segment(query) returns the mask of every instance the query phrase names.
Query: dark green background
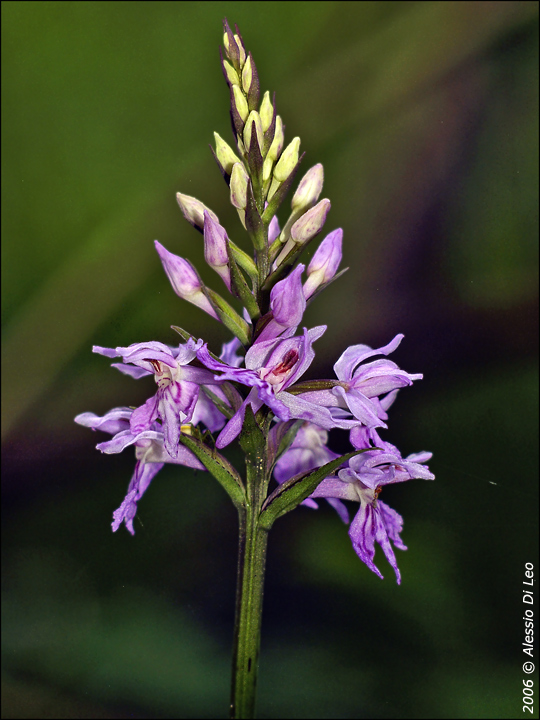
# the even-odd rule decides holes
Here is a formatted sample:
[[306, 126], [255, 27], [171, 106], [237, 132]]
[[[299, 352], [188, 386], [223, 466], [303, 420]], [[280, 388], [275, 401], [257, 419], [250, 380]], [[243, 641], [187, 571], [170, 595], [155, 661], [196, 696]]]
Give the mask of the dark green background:
[[[331, 509], [299, 509], [277, 523], [270, 538], [262, 645], [259, 708], [260, 717], [521, 718], [524, 563], [537, 563], [537, 480], [538, 5], [534, 2], [3, 2], [2, 7], [3, 176], [3, 717], [226, 717], [236, 564], [236, 518], [219, 484], [203, 474], [167, 466], [141, 501], [135, 536], [110, 532], [111, 513], [122, 499], [133, 468], [133, 454], [105, 457], [92, 449], [99, 437], [72, 423], [76, 413], [142, 403], [153, 390], [151, 381], [123, 377], [90, 351], [91, 344], [114, 346], [152, 339], [175, 343], [171, 323], [185, 327], [217, 349], [228, 334], [210, 318], [177, 298], [163, 275], [152, 241], [193, 260], [209, 283], [220, 291], [220, 281], [203, 267], [201, 237], [181, 218], [174, 192], [196, 195], [216, 212], [234, 240], [243, 244], [241, 227], [207, 146], [215, 129], [229, 141], [228, 95], [218, 62], [222, 17], [237, 22], [258, 66], [262, 89], [275, 90], [288, 139], [301, 135], [305, 169], [323, 161], [326, 177], [323, 195], [333, 202], [326, 229], [343, 228], [345, 277], [308, 308], [306, 324], [329, 324], [309, 377], [325, 377], [343, 350], [352, 343], [385, 344], [399, 331], [407, 336], [393, 358], [408, 372], [423, 372], [426, 379], [403, 391], [392, 409], [388, 438], [406, 453], [430, 449], [436, 483], [418, 481], [385, 490], [385, 500], [404, 515], [407, 552], [398, 554], [404, 583], [398, 587], [379, 549], [376, 558], [386, 578], [381, 582], [355, 557], [345, 528]], [[332, 447], [344, 450], [344, 438], [337, 432]]]

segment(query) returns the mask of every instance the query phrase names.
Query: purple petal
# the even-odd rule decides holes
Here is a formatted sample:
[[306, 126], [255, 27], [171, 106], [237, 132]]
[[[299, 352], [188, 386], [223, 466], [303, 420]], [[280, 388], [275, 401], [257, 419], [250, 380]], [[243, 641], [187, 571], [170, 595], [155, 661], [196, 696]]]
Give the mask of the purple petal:
[[399, 345], [404, 336], [403, 334], [397, 334], [389, 344], [377, 349], [373, 349], [366, 345], [355, 345], [348, 348], [341, 356], [334, 366], [334, 370], [337, 376], [340, 380], [347, 381], [351, 380], [353, 376], [353, 371], [358, 364], [369, 357], [380, 354], [388, 355], [396, 349]]
[[113, 514], [113, 521], [112, 526], [113, 532], [117, 531], [122, 522], [124, 522], [129, 532], [134, 536], [133, 520], [137, 511], [137, 503], [144, 493], [155, 476], [164, 465], [160, 463], [144, 463], [139, 460], [136, 464], [134, 474], [128, 488], [128, 492], [124, 500], [118, 509]]

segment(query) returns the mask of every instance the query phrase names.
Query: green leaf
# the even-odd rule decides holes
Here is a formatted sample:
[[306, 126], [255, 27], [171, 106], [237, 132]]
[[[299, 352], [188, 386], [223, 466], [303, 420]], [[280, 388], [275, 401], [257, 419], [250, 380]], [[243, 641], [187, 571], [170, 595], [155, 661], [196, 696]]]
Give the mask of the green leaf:
[[245, 507], [245, 490], [240, 475], [232, 465], [220, 454], [216, 451], [211, 449], [198, 440], [184, 434], [180, 434], [180, 440], [201, 462], [206, 468], [220, 483], [226, 491], [237, 508], [241, 507]]
[[231, 274], [232, 288], [235, 293], [240, 299], [247, 310], [251, 318], [255, 321], [260, 315], [260, 311], [257, 302], [237, 264], [230, 246], [227, 246], [229, 261], [229, 266]]
[[268, 472], [270, 473], [279, 457], [290, 447], [297, 433], [304, 421], [302, 420], [292, 420], [280, 423], [277, 427], [275, 434], [269, 434], [267, 444], [267, 454]]
[[304, 473], [293, 477], [281, 485], [266, 499], [259, 517], [259, 525], [264, 529], [269, 530], [277, 518], [292, 510], [313, 492], [324, 478], [330, 475], [344, 463], [366, 450], [361, 450], [346, 454], [306, 474]]
[[235, 412], [234, 408], [233, 408], [228, 405], [211, 390], [209, 386], [204, 386], [204, 385], [200, 387], [204, 393], [212, 402], [221, 413], [228, 419], [229, 419], [233, 416]]
[[248, 461], [253, 465], [258, 464], [264, 455], [265, 447], [265, 437], [260, 427], [255, 418], [250, 404], [247, 404], [243, 427], [239, 438], [239, 442], [245, 454]]
[[284, 391], [294, 395], [296, 395], [307, 392], [330, 389], [343, 384], [341, 381], [327, 380], [315, 380], [311, 381], [298, 382]]
[[203, 286], [203, 291], [210, 301], [221, 321], [240, 341], [245, 346], [249, 346], [251, 339], [251, 330], [249, 326], [231, 306], [216, 292], [208, 288]]
[[276, 213], [292, 184], [294, 177], [305, 154], [303, 152], [298, 161], [288, 177], [275, 192], [264, 211], [262, 218], [263, 222], [268, 225]]
[[251, 256], [250, 256], [229, 239], [229, 248], [235, 260], [238, 264], [247, 274], [254, 283], [258, 278], [258, 273], [256, 265]]

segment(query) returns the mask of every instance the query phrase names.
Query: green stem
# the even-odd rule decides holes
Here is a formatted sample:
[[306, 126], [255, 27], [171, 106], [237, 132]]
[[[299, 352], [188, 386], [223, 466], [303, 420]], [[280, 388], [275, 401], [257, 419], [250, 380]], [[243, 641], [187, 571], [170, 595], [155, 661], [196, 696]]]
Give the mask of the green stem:
[[264, 578], [268, 532], [259, 527], [258, 520], [265, 493], [265, 485], [262, 467], [256, 467], [247, 463], [247, 498], [246, 507], [239, 508], [239, 546], [235, 628], [232, 673], [231, 706], [231, 718], [254, 718], [260, 642]]

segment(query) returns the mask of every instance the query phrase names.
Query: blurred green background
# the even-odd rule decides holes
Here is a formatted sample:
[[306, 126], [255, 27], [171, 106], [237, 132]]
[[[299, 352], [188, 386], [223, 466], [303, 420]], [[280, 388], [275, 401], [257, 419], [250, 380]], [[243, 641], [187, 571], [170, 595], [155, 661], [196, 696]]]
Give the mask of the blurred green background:
[[[179, 324], [218, 347], [228, 334], [204, 313], [177, 299], [166, 280], [152, 243], [156, 237], [172, 252], [191, 258], [211, 285], [221, 291], [217, 278], [204, 270], [201, 236], [184, 221], [175, 202], [176, 190], [198, 197], [216, 212], [234, 240], [243, 244], [241, 227], [208, 147], [214, 130], [230, 141], [228, 95], [219, 64], [222, 17], [238, 24], [257, 65], [263, 90], [274, 90], [288, 139], [301, 135], [305, 170], [317, 162], [325, 164], [325, 195], [333, 202], [325, 230], [343, 227], [345, 276], [307, 310], [307, 325], [329, 324], [309, 377], [327, 377], [336, 359], [350, 343], [385, 344], [399, 331], [407, 336], [393, 358], [408, 372], [423, 372], [426, 379], [403, 391], [392, 409], [388, 438], [406, 454], [429, 448], [437, 481], [385, 489], [385, 500], [404, 516], [407, 552], [398, 554], [404, 583], [398, 587], [379, 549], [376, 559], [386, 579], [380, 582], [357, 558], [332, 508], [300, 509], [278, 521], [270, 537], [263, 629], [259, 717], [363, 718], [511, 718], [521, 715], [524, 563], [537, 563], [537, 486], [538, 3], [529, 2], [3, 2], [2, 23], [3, 633], [2, 717], [15, 718], [227, 717], [236, 567], [236, 517], [219, 484], [203, 474], [166, 466], [140, 504], [135, 537], [110, 531], [111, 513], [121, 502], [133, 468], [133, 455], [102, 456], [93, 448], [99, 437], [72, 423], [76, 413], [144, 402], [153, 384], [119, 375], [90, 345], [118, 346], [151, 339], [176, 343], [170, 324]], [[346, 437], [335, 433], [333, 449], [344, 449]]]

